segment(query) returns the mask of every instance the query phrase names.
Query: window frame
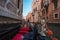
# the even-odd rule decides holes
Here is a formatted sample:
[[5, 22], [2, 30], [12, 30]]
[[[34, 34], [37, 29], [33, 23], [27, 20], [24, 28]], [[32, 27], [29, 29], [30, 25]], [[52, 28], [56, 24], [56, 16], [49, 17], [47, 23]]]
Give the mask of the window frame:
[[58, 0], [52, 0], [52, 1], [54, 5], [54, 9], [56, 9], [58, 6]]
[[[57, 12], [53, 14], [53, 17], [54, 19], [59, 19], [59, 13]], [[55, 15], [56, 14], [58, 14], [58, 17], [56, 18]]]

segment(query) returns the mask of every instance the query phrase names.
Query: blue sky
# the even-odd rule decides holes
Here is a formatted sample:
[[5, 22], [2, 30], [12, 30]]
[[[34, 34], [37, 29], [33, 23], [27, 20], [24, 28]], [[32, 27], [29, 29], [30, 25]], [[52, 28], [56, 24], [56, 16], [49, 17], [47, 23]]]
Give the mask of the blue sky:
[[27, 16], [25, 15], [29, 14], [27, 13], [31, 11], [32, 0], [23, 0], [23, 16]]

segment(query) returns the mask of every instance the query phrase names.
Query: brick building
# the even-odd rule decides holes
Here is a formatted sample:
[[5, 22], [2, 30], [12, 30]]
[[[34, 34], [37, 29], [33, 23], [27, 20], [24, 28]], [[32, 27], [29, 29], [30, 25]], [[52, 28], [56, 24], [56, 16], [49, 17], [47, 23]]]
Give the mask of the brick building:
[[39, 22], [40, 24], [41, 16], [42, 16], [41, 11], [41, 0], [33, 0], [32, 5], [32, 13], [34, 18], [34, 22], [38, 23]]
[[34, 19], [33, 18], [32, 12], [29, 12], [27, 16], [26, 15], [26, 20], [30, 22], [33, 22]]
[[60, 0], [33, 0], [32, 5], [32, 11], [34, 15], [36, 15], [34, 19], [36, 19], [37, 13], [38, 15], [38, 17], [37, 17], [40, 22], [39, 18], [40, 16], [40, 19], [45, 19], [47, 21], [45, 22], [52, 23], [60, 23]]
[[44, 0], [40, 3], [42, 4], [42, 9], [41, 7], [42, 11], [42, 15], [44, 16], [41, 16], [45, 19], [47, 19], [45, 20], [49, 23], [60, 23], [60, 0]]
[[22, 11], [23, 7], [22, 9], [23, 5], [23, 0], [0, 0], [0, 23], [16, 23], [17, 21], [22, 19]]

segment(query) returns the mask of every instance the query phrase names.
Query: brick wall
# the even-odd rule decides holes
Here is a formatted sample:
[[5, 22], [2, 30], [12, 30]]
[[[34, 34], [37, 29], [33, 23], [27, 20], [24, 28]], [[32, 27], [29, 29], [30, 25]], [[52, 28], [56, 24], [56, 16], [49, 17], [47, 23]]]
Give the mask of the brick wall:
[[[57, 9], [54, 9], [54, 4], [52, 2], [49, 4], [48, 15], [47, 13], [48, 17], [48, 22], [51, 23], [60, 23], [60, 0], [58, 0], [58, 4]], [[58, 17], [57, 19], [53, 17], [56, 15], [53, 15], [57, 12], [59, 13], [57, 13], [59, 17], [59, 19]]]

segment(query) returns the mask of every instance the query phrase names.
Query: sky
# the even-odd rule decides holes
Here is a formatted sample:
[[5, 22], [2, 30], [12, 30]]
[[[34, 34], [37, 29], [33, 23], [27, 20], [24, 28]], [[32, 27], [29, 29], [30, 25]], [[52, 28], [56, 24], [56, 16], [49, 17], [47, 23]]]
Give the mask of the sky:
[[29, 14], [27, 13], [31, 11], [32, 0], [23, 0], [23, 16], [27, 16], [25, 15]]

